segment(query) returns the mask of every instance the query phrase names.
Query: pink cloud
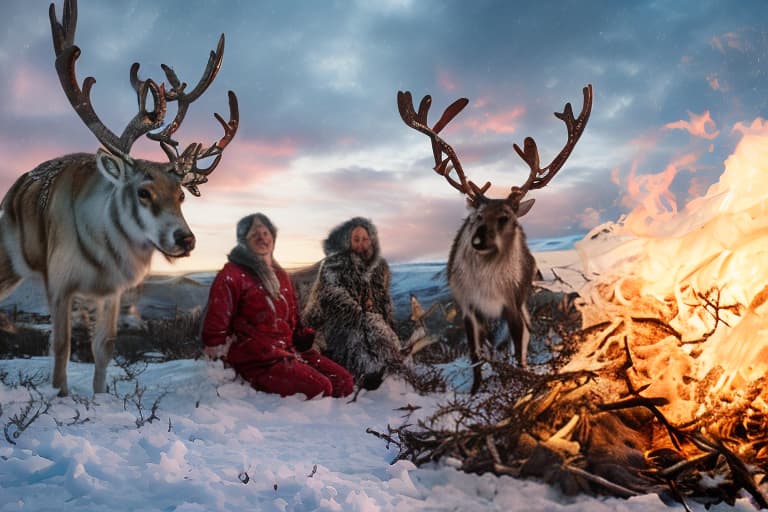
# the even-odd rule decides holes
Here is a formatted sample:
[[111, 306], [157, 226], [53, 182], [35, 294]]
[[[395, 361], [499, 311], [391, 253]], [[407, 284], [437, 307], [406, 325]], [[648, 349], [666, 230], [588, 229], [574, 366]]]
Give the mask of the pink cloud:
[[654, 216], [669, 212], [676, 212], [678, 208], [675, 195], [670, 191], [670, 186], [680, 170], [686, 169], [694, 173], [697, 169], [695, 164], [700, 156], [696, 153], [688, 153], [680, 156], [668, 164], [661, 173], [637, 175], [637, 161], [634, 162], [627, 180], [627, 193], [622, 199], [622, 204], [633, 209], [637, 212], [642, 212], [647, 216]]
[[616, 167], [611, 170], [610, 175], [611, 182], [618, 186], [621, 184], [620, 177], [620, 167]]
[[707, 80], [711, 89], [716, 91], [723, 90], [723, 88], [721, 85], [718, 77], [717, 74], [715, 74], [707, 76]]
[[[15, 114], [26, 116], [59, 115], [70, 111], [70, 107], [63, 93], [59, 93], [60, 88], [57, 82], [51, 80], [53, 75], [48, 72], [43, 72], [33, 67], [20, 63], [11, 71], [15, 74], [10, 78], [12, 99], [6, 103]], [[45, 101], [40, 100], [45, 97]]]
[[507, 134], [516, 133], [520, 118], [525, 114], [526, 108], [521, 105], [508, 110], [495, 113], [487, 113], [466, 120], [464, 124], [476, 132], [483, 133], [490, 132], [500, 134]]
[[695, 176], [691, 180], [689, 184], [687, 201], [700, 197], [704, 195], [709, 185], [710, 180], [702, 177]]
[[718, 36], [714, 36], [711, 41], [713, 47], [722, 53], [725, 53], [728, 48], [744, 51], [744, 45], [738, 34], [733, 32], [729, 32]]
[[576, 214], [576, 218], [578, 221], [578, 226], [585, 229], [589, 229], [593, 228], [601, 223], [601, 211], [591, 207], [587, 207], [581, 212]]
[[393, 214], [380, 220], [377, 225], [381, 242], [383, 255], [391, 261], [409, 261], [415, 258], [437, 260], [447, 260], [453, 238], [458, 230], [466, 213], [465, 204], [461, 199], [441, 199], [420, 197], [404, 199], [399, 207], [392, 210]]
[[681, 120], [664, 125], [664, 129], [682, 129], [687, 131], [692, 135], [709, 140], [714, 139], [719, 134], [719, 130], [715, 130], [716, 126], [715, 122], [711, 119], [709, 110], [706, 110], [703, 114], [699, 115], [689, 112], [690, 121]]
[[[240, 189], [258, 184], [276, 174], [285, 173], [291, 160], [298, 154], [298, 147], [295, 141], [287, 139], [275, 141], [260, 139], [248, 139], [242, 138], [238, 135], [225, 150], [219, 165], [211, 176], [210, 181], [203, 186], [210, 189], [222, 189], [227, 190]], [[153, 160], [165, 158], [155, 145], [142, 140], [142, 147], [132, 151], [132, 156]], [[215, 140], [210, 135], [194, 137], [184, 134], [182, 145], [197, 140]]]
[[659, 137], [658, 133], [646, 133], [632, 139], [629, 143], [632, 146], [638, 148], [642, 154], [646, 150], [652, 149], [658, 145]]
[[443, 70], [438, 70], [437, 77], [437, 81], [442, 90], [452, 92], [458, 89], [458, 84], [454, 76], [447, 71]]

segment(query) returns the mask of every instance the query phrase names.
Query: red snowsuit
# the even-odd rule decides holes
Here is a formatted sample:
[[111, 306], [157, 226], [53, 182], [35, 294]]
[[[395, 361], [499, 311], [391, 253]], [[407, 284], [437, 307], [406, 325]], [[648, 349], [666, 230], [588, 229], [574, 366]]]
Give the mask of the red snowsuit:
[[202, 339], [206, 346], [225, 345], [228, 335], [235, 337], [225, 358], [226, 362], [256, 389], [284, 396], [301, 393], [311, 398], [319, 394], [336, 397], [349, 395], [353, 390], [353, 377], [347, 370], [314, 350], [298, 353], [294, 347], [294, 336], [311, 335], [313, 330], [299, 326], [296, 297], [290, 278], [281, 267], [274, 270], [280, 284], [280, 295], [276, 298], [270, 297], [257, 276], [236, 263], [228, 262], [216, 276], [211, 286], [206, 314], [203, 322]]

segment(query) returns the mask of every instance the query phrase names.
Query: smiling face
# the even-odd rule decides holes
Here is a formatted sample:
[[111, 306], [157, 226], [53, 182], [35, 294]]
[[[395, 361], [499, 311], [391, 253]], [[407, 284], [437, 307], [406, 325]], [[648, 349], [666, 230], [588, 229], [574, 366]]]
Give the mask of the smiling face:
[[365, 261], [370, 260], [373, 255], [373, 249], [370, 237], [368, 231], [362, 226], [358, 226], [352, 230], [351, 234], [350, 245], [351, 250]]
[[274, 239], [271, 232], [266, 225], [256, 218], [250, 228], [246, 236], [248, 248], [254, 253], [262, 257], [271, 257], [274, 249]]

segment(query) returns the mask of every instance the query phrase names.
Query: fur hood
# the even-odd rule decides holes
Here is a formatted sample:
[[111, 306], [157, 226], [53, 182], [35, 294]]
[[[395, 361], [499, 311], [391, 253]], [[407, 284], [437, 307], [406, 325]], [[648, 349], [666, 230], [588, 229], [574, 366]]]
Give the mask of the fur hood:
[[326, 256], [330, 256], [337, 253], [349, 251], [351, 247], [351, 234], [355, 227], [362, 226], [367, 230], [370, 238], [373, 251], [373, 255], [370, 266], [374, 266], [380, 258], [380, 248], [377, 230], [375, 226], [371, 220], [361, 217], [355, 217], [333, 228], [328, 236], [323, 242], [323, 249]]
[[[228, 261], [244, 267], [259, 279], [269, 295], [276, 299], [280, 293], [280, 283], [273, 269], [259, 256], [253, 253], [247, 246], [242, 243], [238, 243], [228, 255]], [[273, 260], [273, 264], [278, 268], [281, 268], [279, 264]]]

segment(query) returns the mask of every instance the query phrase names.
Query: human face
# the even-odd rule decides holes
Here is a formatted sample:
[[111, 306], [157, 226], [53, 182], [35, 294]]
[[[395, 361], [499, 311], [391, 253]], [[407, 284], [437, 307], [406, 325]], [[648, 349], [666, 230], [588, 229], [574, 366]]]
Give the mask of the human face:
[[274, 247], [274, 240], [270, 231], [262, 222], [256, 219], [251, 226], [246, 236], [247, 244], [250, 250], [257, 255], [264, 257], [271, 257]]
[[373, 254], [372, 244], [367, 230], [362, 226], [357, 226], [351, 233], [351, 247], [352, 251], [365, 260], [369, 260]]

